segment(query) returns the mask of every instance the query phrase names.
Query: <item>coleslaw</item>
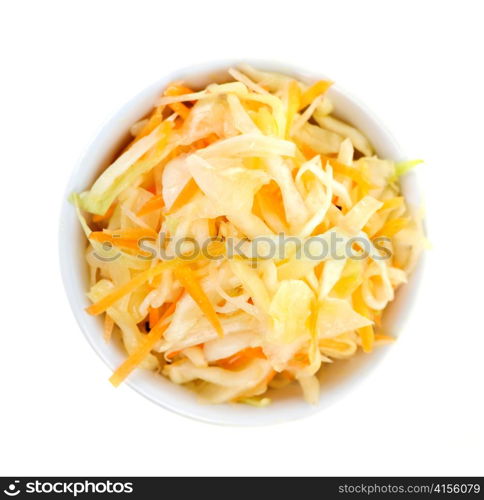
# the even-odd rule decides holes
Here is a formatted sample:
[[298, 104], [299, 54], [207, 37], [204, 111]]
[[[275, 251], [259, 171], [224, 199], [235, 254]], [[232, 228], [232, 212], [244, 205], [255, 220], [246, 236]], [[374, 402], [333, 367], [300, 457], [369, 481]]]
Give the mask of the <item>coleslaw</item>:
[[421, 216], [408, 208], [398, 182], [418, 161], [400, 163], [378, 157], [363, 132], [335, 117], [329, 91], [333, 82], [322, 80], [309, 85], [282, 74], [260, 71], [244, 64], [228, 70], [227, 81], [192, 90], [183, 82], [173, 82], [167, 87], [149, 115], [131, 126], [131, 140], [86, 192], [71, 195], [88, 242], [85, 255], [90, 277], [88, 314], [103, 316], [105, 341], [119, 339], [128, 357], [109, 379], [116, 387], [137, 368], [152, 370], [195, 392], [202, 403], [236, 402], [260, 407], [270, 403], [270, 394], [296, 381], [307, 402], [317, 402], [326, 367], [394, 340], [382, 327], [382, 314], [416, 265], [424, 244]]

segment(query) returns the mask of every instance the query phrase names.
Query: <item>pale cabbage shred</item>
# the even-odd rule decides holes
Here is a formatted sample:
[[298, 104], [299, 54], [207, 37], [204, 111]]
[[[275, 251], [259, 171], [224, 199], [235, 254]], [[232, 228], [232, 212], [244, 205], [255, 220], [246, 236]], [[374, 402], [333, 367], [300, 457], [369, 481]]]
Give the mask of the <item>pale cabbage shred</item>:
[[[213, 85], [188, 95], [161, 97], [158, 106], [163, 106], [165, 122], [177, 123], [167, 141], [160, 125], [134, 142], [98, 179], [91, 190], [75, 197], [76, 205], [88, 213], [105, 212], [114, 200], [116, 208], [108, 219], [96, 224], [78, 212], [87, 235], [90, 229], [150, 228], [156, 232], [167, 231], [175, 238], [192, 237], [200, 241], [212, 235], [209, 228], [216, 227], [218, 237], [254, 238], [259, 235], [273, 236], [282, 228], [287, 235], [307, 238], [318, 234], [327, 240], [332, 232], [340, 235], [344, 244], [350, 236], [359, 234], [368, 241], [393, 220], [405, 216], [409, 223], [390, 238], [393, 256], [390, 260], [325, 259], [320, 261], [296, 258], [291, 252], [283, 259], [259, 260], [256, 265], [241, 260], [196, 262], [203, 289], [216, 309], [225, 335], [221, 339], [189, 294], [181, 296], [171, 321], [156, 349], [143, 360], [141, 367], [158, 370], [173, 382], [191, 387], [203, 402], [216, 403], [236, 401], [257, 406], [268, 405], [267, 389], [282, 387], [294, 379], [300, 382], [306, 401], [316, 403], [321, 380], [324, 388], [324, 364], [354, 356], [362, 344], [360, 330], [369, 327], [378, 333], [378, 318], [416, 263], [423, 243], [421, 221], [401, 202], [385, 208], [383, 202], [400, 196], [395, 163], [377, 158], [363, 133], [333, 117], [331, 100], [327, 94], [317, 96], [309, 108], [299, 110], [288, 133], [288, 77], [244, 66], [229, 73], [238, 81]], [[168, 268], [156, 285], [146, 283], [107, 309], [128, 354], [142, 341], [150, 307], [156, 308], [175, 300], [182, 287]], [[93, 283], [88, 295], [94, 301], [156, 263], [138, 259], [128, 251], [115, 260], [93, 258], [93, 251], [102, 251], [98, 242], [92, 241], [86, 253]], [[343, 171], [339, 171], [318, 153], [331, 156], [362, 174], [369, 181], [366, 191]], [[193, 178], [199, 192], [174, 212], [170, 211], [178, 196]], [[162, 195], [165, 207], [142, 216], [135, 215], [153, 195], [153, 191]], [[226, 360], [258, 348], [260, 353], [233, 370]], [[172, 103], [192, 102], [188, 117], [183, 121], [169, 108]], [[366, 315], [353, 307], [357, 292], [368, 310]], [[145, 119], [131, 127], [135, 139], [149, 121]], [[280, 194], [270, 203], [264, 197], [268, 186]], [[153, 151], [163, 138], [167, 145], [155, 155]], [[297, 82], [302, 93], [309, 85]], [[199, 143], [211, 137], [211, 144]]]

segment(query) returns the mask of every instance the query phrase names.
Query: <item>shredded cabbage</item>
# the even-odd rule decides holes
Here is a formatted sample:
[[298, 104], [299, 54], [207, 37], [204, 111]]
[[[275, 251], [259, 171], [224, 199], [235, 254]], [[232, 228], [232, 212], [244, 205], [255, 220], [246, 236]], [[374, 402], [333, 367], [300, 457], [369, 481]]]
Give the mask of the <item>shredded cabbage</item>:
[[310, 327], [309, 323], [314, 295], [308, 285], [300, 280], [283, 280], [280, 284], [271, 302], [269, 313], [273, 321], [273, 330], [269, 338], [277, 342], [290, 343], [299, 337], [307, 335]]
[[163, 123], [151, 133], [134, 144], [103, 172], [89, 191], [81, 194], [81, 205], [83, 209], [91, 213], [103, 215], [108, 209], [117, 196], [134, 183], [136, 179], [159, 164], [169, 153], [173, 146], [167, 144], [170, 127]]
[[[397, 288], [405, 284], [424, 246], [421, 215], [408, 208], [397, 180], [421, 161], [399, 162], [378, 158], [364, 133], [334, 116], [329, 80], [310, 85], [289, 76], [244, 66], [229, 69], [226, 82], [192, 90], [182, 82], [173, 82], [160, 98], [152, 113], [130, 127], [133, 139], [85, 193], [71, 195], [79, 221], [88, 242], [85, 254], [90, 280], [88, 313], [105, 315], [105, 330], [119, 339], [128, 356], [112, 379], [119, 383], [137, 366], [155, 371], [194, 392], [202, 403], [236, 402], [260, 408], [270, 404], [268, 388], [275, 392], [296, 381], [301, 387], [305, 400], [314, 405], [325, 387], [323, 372], [328, 364], [366, 352], [391, 339], [380, 330], [381, 319]], [[213, 251], [189, 254], [195, 248]]]

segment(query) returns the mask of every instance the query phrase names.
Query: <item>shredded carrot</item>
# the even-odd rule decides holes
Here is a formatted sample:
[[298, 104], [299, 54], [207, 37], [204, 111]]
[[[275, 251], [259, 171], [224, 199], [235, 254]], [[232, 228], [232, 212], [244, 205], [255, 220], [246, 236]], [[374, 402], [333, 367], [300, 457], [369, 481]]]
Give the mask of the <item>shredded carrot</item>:
[[205, 139], [206, 145], [208, 146], [218, 141], [219, 140], [219, 136], [217, 134], [213, 133], [210, 133]]
[[149, 280], [160, 274], [169, 267], [170, 263], [165, 262], [161, 262], [156, 265], [138, 274], [128, 282], [114, 289], [102, 299], [85, 309], [90, 314], [97, 315], [105, 311], [109, 307], [128, 294], [135, 290]]
[[347, 351], [348, 347], [349, 346], [345, 343], [334, 339], [329, 338], [323, 339], [319, 340], [319, 347], [323, 349], [329, 349], [334, 350], [339, 352], [343, 352]]
[[145, 187], [145, 190], [150, 192], [151, 194], [156, 195], [157, 193], [157, 188], [156, 183], [152, 182], [154, 183], [151, 184], [147, 187]]
[[185, 121], [188, 116], [190, 112], [190, 109], [184, 104], [180, 102], [170, 103], [169, 107], [182, 118], [183, 118]]
[[185, 185], [184, 187], [178, 195], [175, 201], [171, 207], [168, 213], [170, 214], [177, 211], [185, 205], [191, 200], [198, 190], [198, 186], [192, 177]]
[[246, 158], [243, 158], [243, 163], [246, 168], [253, 170], [261, 169], [265, 169], [266, 167], [263, 159], [258, 157], [250, 157]]
[[204, 138], [202, 138], [192, 143], [192, 147], [197, 150], [205, 148], [207, 145], [207, 144]]
[[138, 212], [136, 215], [140, 217], [157, 210], [161, 210], [162, 209], [164, 205], [164, 201], [162, 195], [156, 195], [153, 197], [144, 204]]
[[357, 330], [361, 340], [362, 348], [365, 353], [369, 353], [373, 350], [374, 340], [374, 332], [373, 327], [370, 325], [361, 328]]
[[[165, 96], [175, 96], [192, 93], [194, 91], [187, 87], [177, 84], [173, 84], [168, 86], [164, 93]], [[179, 102], [180, 103], [173, 103], [169, 105], [172, 110], [185, 120], [188, 116], [190, 112], [190, 108], [183, 103]]]
[[287, 221], [282, 197], [282, 193], [278, 185], [275, 181], [271, 181], [271, 182], [263, 186], [256, 195], [257, 202], [259, 203], [262, 210], [267, 208], [277, 215], [282, 222], [287, 226]]
[[258, 347], [254, 348], [250, 347], [242, 350], [226, 358], [221, 359], [216, 362], [217, 366], [227, 369], [234, 370], [239, 369], [246, 365], [250, 361], [257, 358], [265, 358], [262, 348]]
[[332, 81], [322, 80], [317, 82], [310, 86], [307, 90], [302, 93], [300, 101], [300, 105], [298, 109], [302, 109], [310, 105], [313, 101], [316, 98], [327, 91], [333, 83]]
[[206, 249], [206, 257], [214, 259], [221, 256], [221, 255], [225, 255], [226, 251], [226, 243], [220, 239], [216, 239], [209, 242]]
[[261, 131], [264, 134], [268, 136], [277, 136], [277, 123], [272, 114], [266, 106], [260, 108], [258, 112], [255, 112], [251, 115], [253, 120], [256, 125]]
[[158, 106], [153, 112], [147, 122], [142, 128], [137, 135], [133, 142], [137, 142], [137, 141], [151, 133], [154, 129], [162, 123], [162, 107]]
[[157, 322], [158, 322], [160, 314], [159, 308], [154, 308], [150, 306], [149, 309], [149, 316], [148, 314], [149, 322], [149, 326], [150, 330], [154, 327]]
[[[361, 188], [367, 192], [374, 188], [364, 173], [358, 168], [350, 166], [338, 161], [338, 160], [330, 155], [325, 155], [321, 154], [320, 156], [323, 162], [329, 162], [333, 169], [334, 173], [350, 177], [355, 183], [359, 184]], [[301, 144], [299, 147], [304, 156], [309, 160], [318, 155], [313, 149], [306, 145]]]
[[129, 239], [137, 239], [145, 237], [157, 238], [157, 233], [154, 229], [135, 227], [131, 228], [112, 230], [107, 230], [103, 231], [103, 234], [107, 234], [114, 237]]
[[400, 207], [404, 205], [404, 198], [401, 196], [397, 196], [399, 197], [395, 197], [385, 200], [379, 210], [380, 212], [382, 211], [394, 209]]
[[281, 372], [280, 375], [287, 379], [291, 381], [295, 379], [295, 378], [294, 374], [289, 371], [285, 370]]
[[199, 149], [203, 149], [207, 147], [215, 142], [219, 140], [219, 138], [215, 133], [211, 133], [206, 137], [200, 139], [192, 143], [191, 147], [198, 150]]
[[265, 384], [269, 384], [270, 383], [277, 373], [274, 369], [271, 369], [269, 373], [265, 379], [264, 382]]
[[134, 144], [144, 137], [148, 135], [157, 127], [161, 124], [163, 120], [162, 115], [163, 107], [157, 107], [150, 116], [145, 124], [141, 129], [133, 140], [123, 148], [123, 152], [127, 150]]
[[[306, 159], [309, 160], [313, 158], [319, 154], [306, 144], [301, 143], [297, 145], [299, 146], [298, 147]], [[331, 158], [331, 156], [327, 154], [327, 158]]]
[[112, 318], [106, 313], [104, 317], [103, 335], [105, 342], [109, 342], [111, 338], [114, 326], [114, 322]]
[[376, 333], [375, 336], [375, 341], [378, 342], [393, 342], [396, 340], [395, 338], [384, 334], [378, 333]]
[[359, 184], [361, 188], [367, 191], [371, 190], [373, 187], [369, 181], [361, 170], [342, 163], [333, 158], [325, 155], [321, 155], [322, 160], [329, 162], [333, 169], [334, 173], [344, 175], [351, 178], [355, 182]]
[[182, 95], [187, 94], [191, 94], [195, 92], [193, 89], [178, 82], [172, 82], [168, 87], [165, 92], [165, 95], [174, 96]]
[[165, 321], [172, 315], [176, 307], [176, 302], [173, 302], [165, 311], [151, 330], [142, 340], [133, 353], [120, 365], [109, 379], [113, 386], [117, 387], [145, 358], [150, 352], [161, 338], [165, 330], [169, 327], [169, 323]]
[[220, 337], [224, 337], [222, 326], [214, 308], [210, 300], [205, 293], [199, 281], [192, 270], [188, 265], [180, 265], [174, 268], [175, 277], [179, 280], [182, 285], [201, 309]]
[[208, 231], [210, 236], [213, 237], [217, 236], [217, 228], [216, 219], [211, 218], [213, 219], [208, 219]]
[[[373, 326], [371, 325], [356, 329], [360, 337], [361, 341], [362, 348], [364, 352], [368, 353], [372, 351], [375, 338]], [[361, 292], [361, 287], [354, 292], [353, 297], [353, 306], [356, 312], [369, 319], [372, 319], [373, 315], [372, 311], [368, 307], [364, 301]]]
[[376, 326], [380, 327], [382, 323], [382, 312], [380, 311], [375, 311], [373, 315], [373, 319], [375, 323]]
[[251, 100], [248, 100], [244, 102], [244, 108], [250, 112], [258, 112], [262, 107], [266, 106], [265, 104], [260, 102]]
[[92, 222], [96, 222], [95, 223], [104, 221], [110, 219], [114, 211], [116, 205], [114, 202], [103, 215], [95, 214], [92, 217]]
[[406, 217], [397, 217], [386, 222], [383, 226], [373, 237], [382, 237], [380, 236], [392, 237], [406, 227], [410, 223], [410, 219]]
[[181, 351], [180, 350], [176, 350], [174, 351], [173, 351], [166, 355], [167, 360], [168, 359], [172, 359], [178, 355]]
[[289, 367], [293, 369], [300, 369], [306, 367], [310, 362], [310, 358], [308, 352], [304, 351], [299, 351], [301, 352], [296, 353], [293, 358], [289, 363]]
[[291, 129], [295, 115], [300, 107], [301, 91], [298, 82], [294, 80], [289, 81], [288, 90], [287, 107], [286, 118], [287, 121], [286, 126], [286, 137], [289, 138]]
[[146, 256], [151, 254], [140, 248], [139, 243], [141, 239], [145, 238], [156, 239], [158, 234], [154, 231], [143, 228], [130, 228], [130, 229], [111, 231], [106, 230], [102, 231], [95, 231], [90, 233], [89, 238], [90, 240], [97, 241], [101, 243], [110, 243], [114, 246], [118, 247], [122, 249], [127, 249], [138, 252], [142, 255]]
[[163, 276], [162, 274], [159, 274], [152, 279], [149, 284], [151, 288], [155, 289], [159, 287], [161, 284]]
[[363, 272], [355, 272], [348, 276], [345, 276], [340, 279], [333, 288], [333, 292], [338, 296], [344, 298], [350, 296], [360, 285], [363, 280]]
[[102, 243], [109, 243], [113, 246], [117, 247], [124, 251], [130, 251], [126, 253], [132, 254], [136, 252], [140, 255], [146, 256], [151, 255], [146, 251], [139, 247], [139, 240], [137, 240], [126, 238], [117, 238], [110, 235], [106, 233], [100, 232], [95, 232], [90, 235], [89, 239], [95, 241]]

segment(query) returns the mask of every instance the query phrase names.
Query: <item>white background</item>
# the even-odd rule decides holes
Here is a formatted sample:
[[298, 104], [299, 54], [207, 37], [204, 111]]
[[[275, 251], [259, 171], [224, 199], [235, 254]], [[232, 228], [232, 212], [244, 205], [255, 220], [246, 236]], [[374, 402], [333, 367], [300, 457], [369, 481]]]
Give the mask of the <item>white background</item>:
[[[484, 473], [483, 389], [484, 317], [483, 270], [483, 91], [482, 52], [484, 40], [480, 2], [342, 1], [229, 1], [137, 2], [86, 0], [79, 2], [3, 2], [0, 13], [1, 80], [0, 155], [1, 216], [0, 475], [467, 475]], [[124, 386], [115, 391], [107, 381], [109, 371], [86, 343], [68, 307], [58, 268], [57, 239], [59, 208], [68, 176], [79, 156], [105, 118], [137, 92], [172, 69], [219, 58], [275, 59], [327, 74], [365, 101], [389, 126], [409, 156], [427, 159], [419, 174], [427, 208], [427, 222], [433, 247], [428, 253], [423, 287], [404, 334], [379, 367], [348, 397], [322, 413], [302, 421], [262, 428], [224, 428], [191, 421], [161, 409]]]

